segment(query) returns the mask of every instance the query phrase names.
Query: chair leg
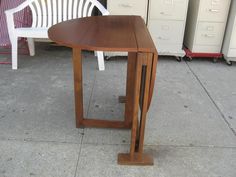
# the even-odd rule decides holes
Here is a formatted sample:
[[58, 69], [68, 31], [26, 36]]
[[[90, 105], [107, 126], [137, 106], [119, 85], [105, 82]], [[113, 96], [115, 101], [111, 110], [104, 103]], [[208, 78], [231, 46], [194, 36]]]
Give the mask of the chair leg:
[[98, 63], [98, 67], [100, 71], [104, 71], [105, 69], [104, 59], [104, 55], [102, 51], [97, 51]]
[[33, 38], [27, 38], [29, 50], [30, 56], [34, 56], [35, 54], [35, 46]]
[[18, 60], [17, 56], [18, 50], [18, 41], [16, 37], [14, 40], [13, 38], [11, 42], [12, 46], [12, 69], [15, 70], [18, 68]]

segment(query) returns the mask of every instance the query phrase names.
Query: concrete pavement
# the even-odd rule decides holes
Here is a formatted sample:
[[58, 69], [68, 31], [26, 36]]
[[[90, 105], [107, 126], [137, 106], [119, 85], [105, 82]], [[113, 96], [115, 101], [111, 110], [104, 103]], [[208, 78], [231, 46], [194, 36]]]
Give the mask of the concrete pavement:
[[[43, 177], [131, 177], [236, 177], [236, 64], [230, 67], [223, 62], [214, 63], [205, 59], [195, 59], [191, 62], [177, 62], [171, 57], [160, 57], [157, 70], [157, 76], [153, 99], [147, 120], [144, 150], [154, 155], [155, 165], [150, 167], [124, 166], [117, 165], [117, 153], [122, 152], [129, 152], [130, 130], [99, 129], [93, 128], [75, 129], [74, 115], [73, 73], [72, 72], [71, 53], [70, 49], [54, 47], [50, 47], [46, 44], [38, 44], [35, 57], [19, 56], [19, 70], [13, 71], [9, 65], [0, 65], [0, 177], [26, 177], [30, 176]], [[121, 58], [106, 61], [106, 70], [102, 72], [97, 70], [97, 61], [91, 52], [85, 52], [83, 61], [84, 93], [85, 114], [89, 117], [112, 118], [123, 117], [124, 105], [117, 102], [117, 96], [125, 94], [126, 60]]]

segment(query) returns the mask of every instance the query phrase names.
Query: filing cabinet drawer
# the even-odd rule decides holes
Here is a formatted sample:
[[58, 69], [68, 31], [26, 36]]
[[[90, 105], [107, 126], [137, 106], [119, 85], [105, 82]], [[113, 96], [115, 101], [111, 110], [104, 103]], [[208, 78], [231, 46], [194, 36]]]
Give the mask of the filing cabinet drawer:
[[150, 3], [150, 19], [170, 19], [179, 20], [183, 20], [186, 18], [186, 14], [187, 8], [188, 0], [152, 0]]
[[224, 22], [227, 20], [229, 5], [230, 7], [230, 0], [203, 0], [200, 2], [199, 13], [199, 20], [204, 21], [222, 22]]
[[234, 57], [235, 59], [236, 55], [236, 48], [231, 48], [228, 53], [228, 57]]
[[160, 44], [156, 42], [155, 43], [157, 50], [158, 54], [161, 55], [173, 55], [174, 53], [174, 56], [179, 56], [183, 57], [185, 54], [183, 50], [182, 49], [183, 45], [181, 44]]
[[191, 47], [191, 52], [196, 53], [220, 53], [221, 49], [221, 46], [205, 45], [194, 45], [192, 49]]
[[135, 0], [108, 0], [107, 3], [108, 11], [109, 11], [111, 15], [138, 15], [142, 16], [145, 21], [146, 21], [147, 8], [147, 0], [138, 0], [138, 2]]
[[222, 45], [223, 37], [225, 27], [223, 23], [213, 23], [203, 22], [199, 22], [197, 27], [196, 38], [195, 43], [199, 45]]
[[162, 43], [165, 44], [182, 44], [183, 38], [184, 26], [184, 22], [182, 21], [166, 21], [158, 20], [150, 20], [149, 23], [149, 30], [153, 39], [155, 42], [156, 43], [161, 45]]

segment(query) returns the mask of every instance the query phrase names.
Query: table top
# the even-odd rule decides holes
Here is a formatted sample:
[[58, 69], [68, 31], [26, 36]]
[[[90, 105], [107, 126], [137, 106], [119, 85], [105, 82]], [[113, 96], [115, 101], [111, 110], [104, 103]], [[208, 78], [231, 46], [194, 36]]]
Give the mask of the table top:
[[58, 43], [69, 47], [76, 48], [80, 48], [83, 50], [110, 51], [116, 51], [139, 52], [146, 52], [157, 53], [155, 46], [152, 40], [148, 30], [143, 20], [140, 16], [94, 16], [92, 17], [88, 17], [71, 20], [59, 23], [51, 27], [48, 31], [49, 38], [54, 41]]

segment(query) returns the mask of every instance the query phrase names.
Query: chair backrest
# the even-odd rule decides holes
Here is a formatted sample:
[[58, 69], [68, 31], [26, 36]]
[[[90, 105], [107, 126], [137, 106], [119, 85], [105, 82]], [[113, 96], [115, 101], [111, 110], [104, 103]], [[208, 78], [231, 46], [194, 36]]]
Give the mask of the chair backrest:
[[104, 15], [109, 15], [108, 11], [104, 8], [102, 4], [96, 0], [27, 0], [30, 1], [29, 6], [32, 12], [32, 27], [49, 27], [60, 22], [77, 18], [91, 16], [94, 8], [95, 7]]

